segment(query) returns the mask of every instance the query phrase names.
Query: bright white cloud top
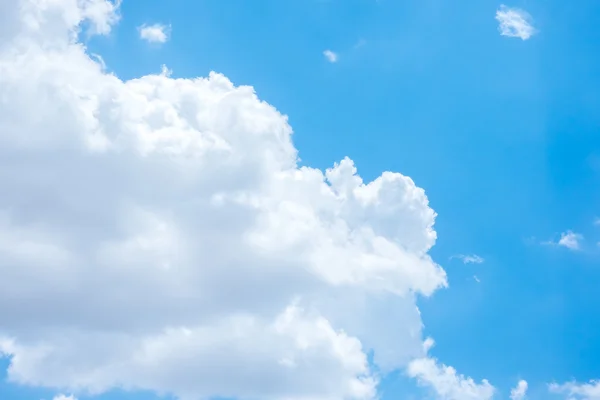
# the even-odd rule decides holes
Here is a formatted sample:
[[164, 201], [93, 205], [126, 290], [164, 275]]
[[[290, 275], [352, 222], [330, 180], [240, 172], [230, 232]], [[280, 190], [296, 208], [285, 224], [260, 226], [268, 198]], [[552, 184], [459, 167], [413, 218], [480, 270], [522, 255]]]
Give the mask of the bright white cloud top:
[[148, 42], [153, 43], [164, 43], [168, 40], [169, 36], [169, 27], [161, 24], [154, 24], [150, 25], [143, 25], [138, 28], [139, 32], [140, 38]]
[[0, 181], [4, 195], [0, 197], [0, 352], [13, 358], [8, 373], [11, 382], [98, 393], [115, 387], [172, 393], [185, 399], [213, 396], [273, 399], [373, 399], [378, 379], [367, 360], [367, 350], [374, 349], [376, 364], [385, 371], [406, 366], [413, 358], [423, 356], [420, 315], [415, 303], [415, 295], [429, 295], [446, 284], [446, 274], [427, 254], [436, 241], [435, 216], [422, 189], [400, 173], [385, 172], [372, 182], [363, 182], [349, 158], [324, 171], [298, 166], [287, 118], [258, 98], [250, 86], [234, 86], [226, 77], [212, 72], [208, 78], [174, 79], [163, 73], [126, 81], [105, 72], [75, 39], [82, 21], [95, 32], [108, 33], [117, 11], [105, 0], [43, 2], [20, 0], [3, 4], [0, 56], [0, 145]]
[[502, 4], [496, 13], [496, 19], [499, 24], [498, 30], [502, 36], [513, 37], [517, 37], [523, 40], [527, 40], [536, 33], [536, 29], [533, 26], [533, 18], [525, 11], [518, 8], [510, 8]]
[[330, 50], [325, 50], [323, 53], [323, 54], [327, 60], [331, 63], [334, 63], [338, 61], [338, 54]]

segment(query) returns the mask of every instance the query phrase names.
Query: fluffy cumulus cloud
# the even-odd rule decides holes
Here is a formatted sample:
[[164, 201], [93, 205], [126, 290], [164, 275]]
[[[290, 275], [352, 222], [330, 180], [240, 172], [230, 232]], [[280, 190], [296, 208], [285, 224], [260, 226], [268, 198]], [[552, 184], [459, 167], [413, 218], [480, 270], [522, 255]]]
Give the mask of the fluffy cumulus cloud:
[[510, 8], [502, 4], [496, 13], [496, 19], [499, 24], [498, 30], [502, 36], [515, 37], [526, 40], [532, 37], [536, 33], [536, 29], [533, 26], [533, 18], [524, 10], [516, 8]]
[[480, 383], [475, 382], [472, 378], [466, 377], [457, 373], [453, 367], [441, 364], [435, 359], [427, 357], [413, 360], [409, 365], [408, 372], [409, 376], [417, 379], [420, 384], [433, 390], [437, 399], [444, 400], [488, 400], [492, 399], [495, 391], [494, 387], [485, 379]]
[[237, 86], [216, 72], [205, 78], [175, 79], [164, 73], [124, 81], [104, 71], [102, 64], [89, 56], [77, 38], [82, 26], [92, 33], [105, 34], [118, 19], [116, 5], [106, 0], [0, 0], [0, 184], [4, 190], [0, 201], [0, 353], [11, 358], [8, 377], [12, 382], [96, 393], [112, 388], [147, 389], [188, 399], [216, 396], [252, 399], [373, 399], [378, 378], [366, 356], [370, 350], [381, 373], [411, 364], [413, 375], [437, 385], [449, 382], [470, 393], [491, 393], [487, 383], [479, 387], [424, 357], [416, 296], [427, 296], [446, 284], [445, 272], [427, 255], [435, 241], [434, 214], [422, 189], [400, 173], [385, 172], [371, 182], [363, 182], [350, 158], [341, 160], [326, 171], [298, 166], [287, 118], [258, 98], [251, 87]]
[[61, 394], [54, 397], [53, 400], [78, 400], [73, 395], [69, 395], [69, 396], [62, 394]]
[[523, 380], [520, 380], [517, 384], [517, 386], [512, 389], [510, 395], [510, 399], [513, 400], [521, 400], [525, 399], [526, 393], [527, 393], [528, 385], [527, 381]]
[[551, 393], [565, 394], [569, 400], [600, 400], [600, 381], [592, 381], [588, 383], [567, 382], [569, 383], [559, 384], [554, 383], [548, 386]]
[[413, 360], [408, 365], [407, 372], [410, 377], [417, 379], [419, 384], [432, 390], [436, 399], [443, 400], [491, 400], [494, 396], [495, 392], [495, 388], [485, 379], [478, 383], [471, 378], [458, 374], [453, 367], [442, 364], [434, 358], [427, 355], [428, 351], [433, 347], [434, 343], [432, 339], [428, 338], [424, 342], [423, 346], [424, 356]]
[[169, 36], [169, 32], [170, 28], [164, 25], [160, 24], [154, 24], [150, 25], [143, 25], [138, 28], [139, 32], [140, 38], [148, 42], [153, 43], [164, 43], [168, 40]]

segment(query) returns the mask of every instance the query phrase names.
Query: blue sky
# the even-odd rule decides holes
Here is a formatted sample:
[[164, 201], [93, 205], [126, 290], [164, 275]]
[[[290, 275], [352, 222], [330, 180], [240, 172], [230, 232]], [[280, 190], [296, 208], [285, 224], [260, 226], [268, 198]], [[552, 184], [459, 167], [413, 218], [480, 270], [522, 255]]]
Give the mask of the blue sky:
[[[423, 335], [436, 339], [430, 355], [478, 382], [487, 378], [496, 388], [495, 398], [507, 399], [520, 379], [528, 381], [527, 399], [565, 398], [564, 394], [548, 394], [549, 383], [584, 382], [600, 378], [600, 298], [597, 292], [600, 282], [600, 226], [595, 224], [600, 205], [600, 59], [598, 55], [600, 2], [589, 0], [575, 2], [522, 0], [505, 5], [529, 13], [536, 33], [525, 39], [501, 35], [496, 15], [502, 4], [495, 0], [448, 2], [437, 0], [252, 0], [124, 0], [120, 7], [121, 18], [109, 34], [83, 39], [90, 53], [101, 55], [107, 69], [123, 80], [159, 73], [164, 63], [176, 78], [193, 78], [214, 71], [224, 74], [236, 85], [253, 85], [258, 97], [288, 116], [301, 165], [325, 170], [348, 155], [365, 181], [372, 181], [384, 171], [396, 171], [412, 178], [418, 187], [423, 188], [436, 215], [437, 241], [428, 254], [447, 272], [449, 287], [439, 289], [430, 297], [420, 295], [417, 302], [424, 326]], [[127, 400], [156, 399], [159, 395], [150, 391], [107, 391], [96, 396], [69, 387], [12, 382], [7, 375], [0, 387], [0, 399], [51, 399], [54, 395], [74, 393], [78, 399]], [[397, 371], [384, 378], [378, 389], [383, 399], [458, 398], [438, 393]], [[157, 24], [167, 27], [163, 43], [140, 39], [140, 28]], [[456, 255], [480, 256], [479, 262], [468, 263]], [[334, 63], [324, 55], [325, 49], [337, 54]], [[581, 399], [598, 399], [592, 395], [579, 393]]]

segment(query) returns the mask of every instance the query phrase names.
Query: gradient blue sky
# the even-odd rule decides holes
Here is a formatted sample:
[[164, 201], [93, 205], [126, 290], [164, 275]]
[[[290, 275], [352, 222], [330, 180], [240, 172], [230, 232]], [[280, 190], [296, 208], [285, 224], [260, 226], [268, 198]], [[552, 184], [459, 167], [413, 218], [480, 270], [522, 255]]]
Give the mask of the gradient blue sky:
[[[87, 43], [90, 52], [101, 55], [108, 68], [124, 80], [157, 72], [164, 63], [176, 77], [206, 76], [210, 71], [222, 72], [236, 84], [252, 85], [260, 97], [288, 116], [302, 163], [324, 169], [346, 156], [352, 157], [366, 181], [375, 178], [382, 170], [398, 171], [409, 176], [424, 189], [437, 216], [438, 240], [430, 254], [448, 273], [450, 288], [437, 291], [432, 298], [418, 300], [426, 333], [436, 339], [431, 354], [476, 380], [489, 379], [498, 389], [498, 398], [506, 398], [519, 379], [527, 379], [530, 399], [548, 399], [547, 383], [600, 378], [600, 248], [600, 227], [593, 224], [600, 213], [600, 47], [600, 3], [596, 1], [522, 0], [505, 4], [528, 11], [538, 32], [527, 40], [500, 35], [495, 15], [501, 4], [496, 0], [471, 0], [452, 2], [437, 0], [124, 0], [121, 7], [122, 20], [108, 37], [92, 37]], [[388, 377], [381, 387], [383, 399], [431, 398], [431, 394], [401, 375]], [[57, 392], [5, 383], [0, 384], [0, 399], [51, 399]], [[166, 43], [146, 43], [138, 37], [141, 24], [170, 25]], [[94, 398], [105, 400], [147, 400], [157, 398], [153, 393], [112, 392]], [[558, 244], [561, 234], [571, 231], [581, 235], [579, 250]], [[459, 254], [482, 256], [482, 263], [462, 263]], [[336, 63], [329, 62], [322, 52], [328, 48], [339, 56]]]

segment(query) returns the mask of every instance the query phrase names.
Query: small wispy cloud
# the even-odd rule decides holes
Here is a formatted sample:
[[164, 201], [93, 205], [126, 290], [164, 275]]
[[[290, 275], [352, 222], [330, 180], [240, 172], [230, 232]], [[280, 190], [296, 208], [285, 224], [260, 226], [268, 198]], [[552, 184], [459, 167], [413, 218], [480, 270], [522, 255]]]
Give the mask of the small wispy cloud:
[[354, 46], [354, 49], [357, 49], [363, 47], [367, 42], [366, 40], [361, 38], [357, 42]]
[[172, 75], [173, 71], [170, 69], [164, 64], [161, 66], [161, 70], [160, 75], [165, 77], [169, 77]]
[[428, 337], [424, 340], [423, 345], [424, 354], [425, 353], [427, 354], [431, 348], [435, 346], [435, 342], [433, 338], [429, 337]]
[[148, 42], [153, 43], [164, 43], [168, 40], [169, 36], [170, 27], [165, 25], [159, 24], [154, 24], [152, 25], [143, 25], [138, 28], [139, 32], [140, 38]]
[[542, 244], [549, 245], [559, 246], [567, 248], [574, 251], [581, 249], [581, 243], [584, 239], [583, 235], [574, 232], [570, 230], [562, 233], [558, 241], [549, 240], [551, 241], [542, 242]]
[[498, 28], [502, 36], [513, 37], [517, 37], [523, 40], [527, 40], [537, 32], [533, 25], [533, 19], [527, 12], [521, 9], [508, 7], [502, 4], [496, 13], [496, 20], [500, 23]]
[[582, 400], [591, 400], [598, 399], [598, 395], [600, 392], [600, 382], [593, 380], [588, 382], [579, 382], [573, 381], [561, 384], [551, 383], [548, 386], [549, 392], [557, 394], [566, 394], [566, 399], [575, 400], [575, 399]]
[[457, 259], [461, 260], [464, 264], [480, 264], [484, 262], [484, 258], [481, 257], [475, 254], [470, 255], [466, 255], [458, 254], [460, 255], [455, 255], [449, 258], [453, 259]]
[[583, 239], [583, 235], [575, 233], [571, 231], [566, 232], [561, 234], [561, 237], [558, 242], [558, 245], [568, 248], [572, 250], [580, 250], [580, 243]]
[[332, 63], [333, 63], [337, 62], [339, 58], [337, 53], [334, 52], [328, 49], [323, 52], [323, 54], [328, 61]]
[[524, 380], [520, 380], [515, 388], [512, 389], [510, 395], [511, 400], [522, 400], [525, 398], [528, 387], [528, 383]]
[[481, 282], [479, 278], [475, 275], [473, 277], [476, 282], [479, 283]]

